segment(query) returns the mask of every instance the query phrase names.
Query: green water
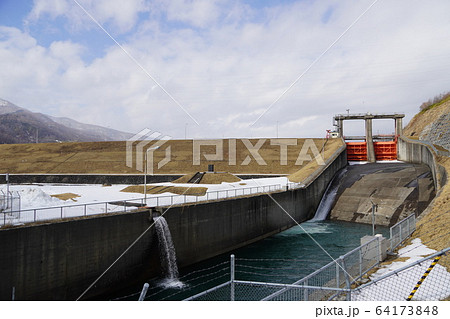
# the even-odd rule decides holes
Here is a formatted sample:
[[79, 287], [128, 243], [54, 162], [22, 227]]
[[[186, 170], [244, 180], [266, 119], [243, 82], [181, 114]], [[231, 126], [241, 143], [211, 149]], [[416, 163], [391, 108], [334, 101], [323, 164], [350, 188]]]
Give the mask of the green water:
[[[308, 222], [301, 224], [302, 228], [297, 226], [258, 242], [180, 270], [180, 281], [184, 284], [182, 288], [170, 288], [165, 281], [155, 280], [149, 282], [150, 286], [146, 300], [181, 300], [230, 280], [230, 255], [234, 253], [236, 265], [235, 280], [243, 280], [290, 284], [302, 278], [338, 257], [359, 246], [361, 237], [372, 234], [372, 226], [368, 225], [331, 221], [322, 221], [318, 222]], [[375, 232], [388, 236], [389, 232], [388, 228], [378, 226]], [[125, 300], [136, 300], [140, 296], [136, 293], [140, 288], [136, 287], [134, 293]]]

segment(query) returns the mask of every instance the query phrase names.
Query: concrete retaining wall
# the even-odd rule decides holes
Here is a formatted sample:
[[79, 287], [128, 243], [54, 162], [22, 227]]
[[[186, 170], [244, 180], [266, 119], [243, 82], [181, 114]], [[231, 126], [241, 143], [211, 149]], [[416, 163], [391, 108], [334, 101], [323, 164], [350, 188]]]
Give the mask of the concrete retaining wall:
[[[0, 229], [0, 263], [1, 267], [0, 300], [11, 300], [12, 289], [15, 287], [16, 300], [74, 300], [146, 229], [150, 226], [149, 211], [81, 218], [77, 220], [6, 229]], [[345, 148], [341, 148], [335, 155], [308, 185], [304, 188], [270, 194], [273, 200], [267, 195], [263, 195], [173, 207], [165, 213], [175, 246], [179, 266], [183, 267], [251, 243], [284, 230], [300, 222], [312, 218], [328, 183], [336, 172], [347, 164]], [[123, 285], [141, 284], [147, 279], [159, 275], [160, 269], [156, 235], [152, 227], [133, 248], [124, 255], [89, 292], [86, 296], [93, 297], [113, 290], [117, 290]]]
[[[11, 300], [13, 287], [15, 287], [15, 300], [75, 300], [150, 224], [148, 212], [112, 215], [107, 216], [0, 230], [0, 268], [0, 300]], [[122, 258], [105, 276], [91, 292], [95, 294], [102, 293], [113, 287], [119, 289], [121, 284], [128, 281], [133, 281], [137, 278], [145, 279], [149, 269], [159, 269], [159, 258], [154, 230], [152, 229], [133, 247], [131, 252]]]
[[447, 180], [447, 175], [444, 167], [443, 167], [436, 162], [435, 155], [430, 148], [432, 147], [418, 141], [408, 139], [404, 137], [400, 137], [398, 140], [398, 159], [402, 161], [413, 163], [421, 163], [425, 164], [429, 166], [433, 175], [434, 185], [437, 193], [446, 182]]

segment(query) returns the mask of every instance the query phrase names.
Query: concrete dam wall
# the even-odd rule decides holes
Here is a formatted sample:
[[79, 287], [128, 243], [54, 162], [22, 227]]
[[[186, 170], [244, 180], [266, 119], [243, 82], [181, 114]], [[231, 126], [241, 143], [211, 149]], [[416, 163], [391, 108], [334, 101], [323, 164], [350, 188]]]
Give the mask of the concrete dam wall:
[[[0, 300], [11, 300], [13, 288], [16, 300], [74, 300], [80, 296], [123, 252], [134, 241], [146, 230], [149, 229], [136, 244], [91, 288], [84, 298], [92, 298], [134, 284], [141, 284], [152, 277], [158, 276], [161, 271], [158, 248], [158, 240], [153, 227], [149, 228], [153, 221], [149, 210], [126, 213], [109, 214], [36, 225], [30, 225], [0, 230], [0, 261], [1, 267]], [[287, 191], [272, 193], [273, 200], [266, 194], [225, 200], [172, 207], [164, 216], [168, 223], [176, 251], [179, 266], [183, 267], [248, 244], [282, 231], [296, 224], [312, 218], [324, 192], [328, 184], [337, 171], [347, 165], [345, 147], [341, 147], [325, 165], [314, 172], [305, 187]]]
[[401, 136], [398, 140], [398, 159], [404, 161], [412, 163], [420, 163], [425, 164], [430, 167], [431, 172], [432, 172], [435, 185], [436, 191], [439, 191], [443, 185], [445, 185], [447, 181], [447, 177], [445, 169], [440, 165], [437, 162], [435, 158], [433, 147], [432, 145], [428, 145], [422, 142], [409, 139]]
[[[352, 222], [371, 224], [373, 219], [376, 225], [391, 226], [414, 212], [417, 217], [424, 211], [435, 196], [434, 182], [430, 168], [426, 164], [398, 163], [372, 163], [360, 165], [352, 165], [347, 168], [337, 187], [337, 199], [330, 213], [330, 219]], [[373, 217], [372, 215], [373, 205], [376, 205]]]

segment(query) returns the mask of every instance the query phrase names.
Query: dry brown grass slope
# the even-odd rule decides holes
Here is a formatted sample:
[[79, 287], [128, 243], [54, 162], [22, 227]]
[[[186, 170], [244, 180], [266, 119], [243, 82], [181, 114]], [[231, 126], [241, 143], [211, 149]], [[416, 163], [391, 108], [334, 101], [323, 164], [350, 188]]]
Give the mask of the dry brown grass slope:
[[440, 117], [445, 114], [450, 113], [450, 97], [449, 97], [438, 103], [436, 105], [432, 106], [425, 110], [421, 111], [415, 115], [404, 129], [404, 135], [410, 137], [417, 138], [426, 126], [436, 121]]
[[[142, 174], [136, 168], [136, 157], [133, 153], [133, 167], [126, 167], [126, 141], [121, 142], [86, 142], [33, 144], [6, 144], [0, 145], [0, 173], [25, 174]], [[154, 152], [155, 174], [186, 174], [208, 170], [208, 164], [214, 164], [216, 172], [227, 172], [235, 174], [292, 174], [304, 168], [314, 171], [315, 161], [309, 165], [307, 161], [300, 166], [294, 164], [306, 139], [296, 139], [297, 145], [288, 147], [287, 165], [280, 164], [280, 145], [271, 145], [271, 139], [265, 139], [264, 143], [259, 150], [259, 153], [264, 160], [266, 165], [259, 165], [241, 140], [236, 140], [236, 164], [229, 163], [229, 140], [225, 139], [223, 143], [223, 158], [219, 160], [209, 161], [205, 159], [204, 154], [215, 154], [215, 146], [201, 146], [201, 160], [200, 165], [193, 165], [193, 140], [168, 140], [161, 149]], [[339, 138], [328, 142], [324, 148], [325, 160], [343, 144]], [[170, 162], [157, 171], [156, 166], [165, 156], [165, 146], [171, 146], [172, 156]], [[313, 139], [317, 149], [321, 150], [326, 140], [322, 139]], [[247, 166], [242, 164], [248, 155], [251, 159]], [[250, 142], [254, 145], [259, 141], [251, 138]], [[308, 152], [313, 158], [313, 153]]]
[[[413, 234], [412, 239], [419, 238], [429, 247], [436, 250], [441, 250], [450, 246], [450, 233], [449, 229], [450, 221], [450, 184], [448, 181], [441, 189], [425, 214], [422, 214], [417, 226], [417, 230]], [[450, 113], [450, 98], [448, 98], [441, 103], [424, 111], [419, 112], [410, 122], [404, 130], [405, 136], [419, 136], [425, 127], [438, 119], [442, 115]], [[446, 170], [448, 178], [450, 178], [450, 157], [437, 156], [438, 163], [443, 166]], [[450, 258], [446, 257], [439, 263], [445, 266], [450, 272]]]

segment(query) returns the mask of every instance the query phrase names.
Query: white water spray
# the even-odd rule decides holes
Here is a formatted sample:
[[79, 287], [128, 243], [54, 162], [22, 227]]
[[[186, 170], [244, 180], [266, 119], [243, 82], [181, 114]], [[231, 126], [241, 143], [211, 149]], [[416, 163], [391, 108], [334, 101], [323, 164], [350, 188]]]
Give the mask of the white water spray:
[[316, 211], [315, 216], [309, 221], [322, 221], [326, 219], [330, 211], [336, 197], [337, 193], [340, 183], [334, 181], [339, 181], [342, 177], [348, 170], [344, 168], [332, 179], [327, 188]]
[[167, 222], [164, 217], [160, 216], [154, 218], [155, 226], [159, 242], [159, 248], [161, 261], [161, 265], [166, 279], [172, 280], [176, 280], [178, 277], [178, 269], [176, 261], [176, 255], [170, 231]]

